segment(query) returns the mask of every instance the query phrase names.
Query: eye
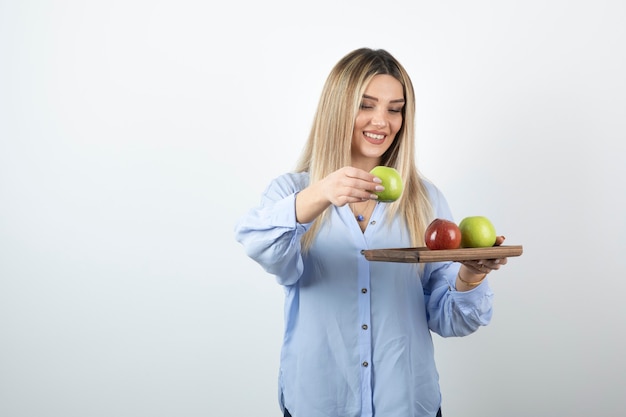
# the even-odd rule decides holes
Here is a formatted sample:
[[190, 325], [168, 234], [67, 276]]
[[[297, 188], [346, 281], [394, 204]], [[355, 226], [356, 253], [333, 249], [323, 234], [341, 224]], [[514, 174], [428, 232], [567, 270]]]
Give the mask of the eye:
[[360, 108], [361, 109], [372, 109], [375, 108], [371, 105], [363, 103], [361, 103]]
[[401, 113], [402, 109], [401, 108], [399, 109], [389, 109], [389, 112], [394, 113]]

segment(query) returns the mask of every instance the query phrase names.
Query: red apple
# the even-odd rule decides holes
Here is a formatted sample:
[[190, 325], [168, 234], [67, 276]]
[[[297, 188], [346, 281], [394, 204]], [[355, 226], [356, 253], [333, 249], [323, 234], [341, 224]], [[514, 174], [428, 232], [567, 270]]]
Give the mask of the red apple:
[[425, 243], [428, 248], [432, 250], [451, 249], [456, 249], [460, 247], [461, 241], [461, 231], [457, 225], [453, 221], [437, 218], [430, 223], [425, 232]]

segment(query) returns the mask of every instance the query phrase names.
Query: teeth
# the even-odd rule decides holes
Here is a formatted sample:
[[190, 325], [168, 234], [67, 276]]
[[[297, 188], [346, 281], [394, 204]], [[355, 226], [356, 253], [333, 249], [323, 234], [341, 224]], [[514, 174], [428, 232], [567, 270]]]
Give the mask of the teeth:
[[379, 135], [366, 132], [365, 131], [364, 135], [373, 139], [380, 140], [384, 139], [384, 135]]

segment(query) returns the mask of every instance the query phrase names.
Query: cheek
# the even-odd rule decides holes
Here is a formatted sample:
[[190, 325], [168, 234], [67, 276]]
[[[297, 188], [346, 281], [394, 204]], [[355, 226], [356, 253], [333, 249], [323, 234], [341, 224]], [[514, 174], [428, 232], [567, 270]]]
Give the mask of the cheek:
[[354, 125], [355, 134], [357, 130], [363, 130], [366, 125], [367, 125], [367, 119], [365, 115], [360, 114], [355, 118]]
[[391, 124], [391, 128], [393, 135], [394, 136], [395, 136], [402, 126], [402, 118], [399, 118], [399, 119], [392, 122]]

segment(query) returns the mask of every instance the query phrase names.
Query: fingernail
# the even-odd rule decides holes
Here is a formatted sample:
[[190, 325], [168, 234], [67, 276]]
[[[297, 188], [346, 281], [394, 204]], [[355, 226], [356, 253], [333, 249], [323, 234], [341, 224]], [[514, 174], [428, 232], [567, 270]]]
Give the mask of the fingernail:
[[380, 183], [382, 183], [382, 180], [379, 178], [378, 177], [374, 177], [373, 182]]
[[373, 199], [378, 199], [378, 195], [374, 194], [370, 194], [370, 198]]
[[385, 189], [384, 186], [380, 185], [378, 186], [376, 186], [375, 189], [377, 191], [383, 191]]

